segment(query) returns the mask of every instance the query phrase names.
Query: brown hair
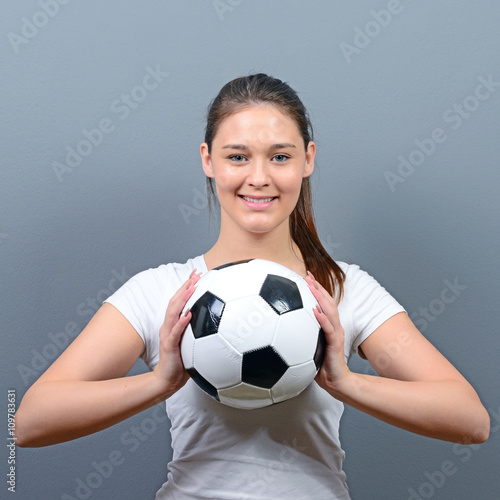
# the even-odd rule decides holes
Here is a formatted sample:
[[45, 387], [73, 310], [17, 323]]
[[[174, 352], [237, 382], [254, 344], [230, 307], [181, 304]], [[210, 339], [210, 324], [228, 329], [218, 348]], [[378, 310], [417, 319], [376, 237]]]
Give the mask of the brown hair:
[[[304, 140], [304, 146], [307, 151], [308, 143], [313, 140], [313, 129], [306, 109], [295, 91], [286, 83], [262, 73], [234, 79], [226, 84], [210, 104], [208, 109], [205, 139], [210, 154], [212, 143], [221, 122], [231, 114], [253, 105], [268, 104], [276, 106], [295, 121]], [[301, 191], [297, 203], [289, 219], [291, 237], [300, 249], [306, 267], [333, 297], [337, 293], [338, 301], [342, 298], [345, 274], [324, 248], [319, 239], [315, 225], [312, 208], [312, 197], [309, 176], [302, 179]], [[207, 190], [209, 197], [209, 207], [216, 197], [212, 179], [207, 177]]]

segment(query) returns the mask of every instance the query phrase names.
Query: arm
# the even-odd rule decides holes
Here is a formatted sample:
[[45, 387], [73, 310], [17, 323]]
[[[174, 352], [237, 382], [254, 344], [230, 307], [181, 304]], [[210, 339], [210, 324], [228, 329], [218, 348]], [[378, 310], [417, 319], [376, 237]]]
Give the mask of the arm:
[[66, 441], [96, 432], [121, 421], [166, 399], [184, 385], [188, 377], [183, 367], [180, 355], [180, 341], [191, 315], [180, 316], [185, 304], [194, 291], [199, 276], [193, 273], [188, 280], [172, 298], [167, 309], [164, 322], [160, 330], [160, 360], [154, 371], [130, 377], [126, 375], [140, 355], [144, 347], [143, 341], [132, 326], [114, 306], [105, 303], [77, 338], [24, 395], [16, 415], [16, 441], [19, 446], [43, 446]]
[[405, 313], [397, 314], [382, 324], [361, 344], [362, 352], [382, 377], [360, 374], [351, 372], [345, 363], [344, 352], [344, 332], [340, 322], [335, 302], [323, 288], [310, 276], [307, 281], [321, 308], [314, 311], [325, 333], [327, 340], [327, 351], [324, 363], [316, 379], [319, 385], [337, 399], [388, 423], [412, 432], [439, 439], [469, 444], [483, 442], [489, 437], [489, 416], [473, 388], [457, 370], [419, 332]]

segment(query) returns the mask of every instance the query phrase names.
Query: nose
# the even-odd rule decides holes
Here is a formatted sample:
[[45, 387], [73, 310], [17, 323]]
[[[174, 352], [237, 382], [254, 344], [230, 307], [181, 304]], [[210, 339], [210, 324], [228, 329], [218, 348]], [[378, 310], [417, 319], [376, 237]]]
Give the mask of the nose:
[[256, 158], [249, 166], [247, 181], [248, 184], [254, 187], [262, 187], [266, 186], [270, 184], [269, 167], [267, 164], [266, 160]]

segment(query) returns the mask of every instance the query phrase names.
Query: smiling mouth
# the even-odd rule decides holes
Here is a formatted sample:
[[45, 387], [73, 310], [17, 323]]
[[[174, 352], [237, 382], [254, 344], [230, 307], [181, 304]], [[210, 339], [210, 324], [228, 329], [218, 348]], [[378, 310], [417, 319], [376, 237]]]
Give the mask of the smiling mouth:
[[244, 200], [248, 202], [257, 203], [267, 203], [277, 198], [277, 197], [257, 198], [250, 197], [241, 195], [239, 196]]

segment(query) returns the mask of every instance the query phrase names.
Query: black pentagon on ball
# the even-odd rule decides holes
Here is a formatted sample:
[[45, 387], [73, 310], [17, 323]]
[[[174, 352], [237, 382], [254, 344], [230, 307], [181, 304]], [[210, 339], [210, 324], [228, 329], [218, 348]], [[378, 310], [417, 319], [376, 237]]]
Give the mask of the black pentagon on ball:
[[225, 268], [249, 262], [254, 259], [250, 259], [246, 260], [243, 260], [227, 263], [219, 266], [213, 269], [214, 270], [221, 270]]
[[242, 369], [242, 381], [255, 386], [268, 389], [272, 388], [287, 370], [288, 366], [278, 353], [270, 346], [247, 352], [243, 354]]
[[205, 292], [193, 305], [191, 308], [191, 312], [192, 316], [190, 322], [193, 334], [196, 339], [217, 333], [225, 304], [226, 303], [210, 292]]
[[314, 357], [314, 361], [317, 371], [321, 366], [324, 358], [326, 346], [326, 340], [324, 332], [321, 328], [318, 334], [318, 340]]
[[266, 278], [260, 290], [259, 295], [280, 315], [303, 307], [301, 296], [297, 284], [291, 280], [281, 276], [269, 274]]
[[194, 368], [186, 369], [187, 372], [197, 385], [206, 393], [210, 396], [218, 401], [220, 401], [218, 394], [217, 389], [211, 384]]

